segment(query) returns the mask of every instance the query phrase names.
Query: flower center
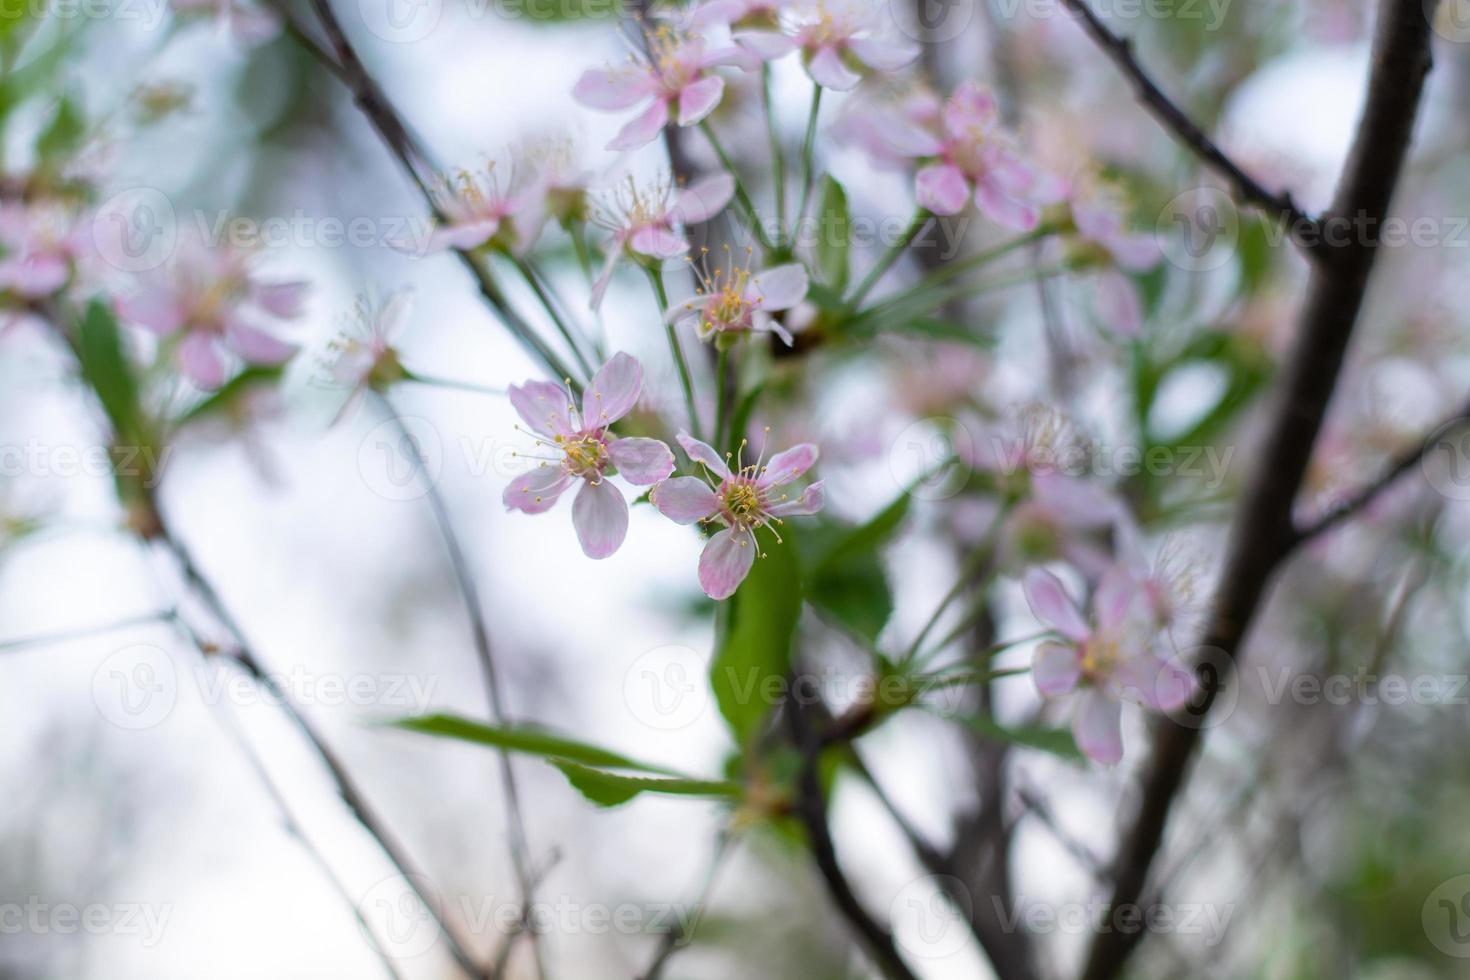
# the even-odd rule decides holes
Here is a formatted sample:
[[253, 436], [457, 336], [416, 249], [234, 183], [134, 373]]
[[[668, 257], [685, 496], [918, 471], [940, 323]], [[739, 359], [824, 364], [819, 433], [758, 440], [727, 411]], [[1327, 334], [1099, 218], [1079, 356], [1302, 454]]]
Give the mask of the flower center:
[[598, 433], [571, 438], [558, 436], [556, 442], [566, 455], [564, 465], [567, 471], [573, 475], [585, 478], [599, 478], [608, 460], [608, 455], [604, 441]]
[[1084, 674], [1095, 680], [1110, 676], [1116, 667], [1119, 659], [1119, 642], [1113, 638], [1094, 636], [1084, 646], [1080, 665]]
[[724, 513], [729, 523], [738, 530], [747, 530], [763, 524], [766, 504], [763, 493], [754, 480], [754, 466], [732, 476], [721, 485], [719, 495]]

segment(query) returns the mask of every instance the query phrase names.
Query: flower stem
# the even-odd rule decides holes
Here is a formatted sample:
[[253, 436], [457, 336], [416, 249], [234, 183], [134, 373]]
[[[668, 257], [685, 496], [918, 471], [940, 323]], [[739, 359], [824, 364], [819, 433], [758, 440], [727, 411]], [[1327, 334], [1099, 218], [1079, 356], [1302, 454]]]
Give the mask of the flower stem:
[[785, 246], [788, 234], [786, 224], [786, 196], [784, 156], [772, 98], [771, 83], [771, 71], [769, 63], [762, 63], [762, 88], [764, 113], [770, 144], [772, 176], [774, 187], [777, 220], [776, 229], [778, 246]]
[[420, 373], [405, 368], [402, 381], [429, 386], [493, 396], [503, 396], [507, 394], [507, 389], [481, 385], [471, 382]]
[[688, 413], [691, 433], [697, 438], [702, 439], [698, 414], [694, 398], [690, 372], [681, 348], [673, 322], [665, 314], [669, 306], [661, 270], [647, 265], [643, 266], [655, 295], [659, 317], [663, 320], [670, 349], [679, 377]]
[[[537, 274], [535, 269], [528, 261], [512, 255], [511, 260], [527, 283], [567, 344], [577, 361], [590, 379], [595, 372], [568, 324]], [[584, 338], [583, 343], [591, 343]]]
[[792, 228], [792, 238], [793, 242], [799, 239], [800, 233], [799, 229], [804, 218], [813, 186], [814, 176], [814, 146], [823, 88], [819, 85], [814, 85], [801, 155], [802, 177], [802, 190], [799, 206], [794, 218]]
[[900, 238], [894, 242], [860, 284], [847, 304], [850, 309], [858, 306], [880, 279], [893, 265], [919, 234], [931, 216], [931, 211], [921, 206], [916, 211], [908, 227]]
[[725, 170], [735, 181], [735, 198], [749, 229], [764, 250], [769, 251], [774, 247], [761, 224], [759, 216], [741, 180], [733, 162], [718, 139], [708, 121], [703, 121], [699, 125]]
[[716, 417], [714, 433], [714, 444], [718, 451], [722, 449], [724, 441], [728, 407], [727, 376], [729, 351], [724, 345], [719, 345], [716, 369], [716, 382], [717, 400]]

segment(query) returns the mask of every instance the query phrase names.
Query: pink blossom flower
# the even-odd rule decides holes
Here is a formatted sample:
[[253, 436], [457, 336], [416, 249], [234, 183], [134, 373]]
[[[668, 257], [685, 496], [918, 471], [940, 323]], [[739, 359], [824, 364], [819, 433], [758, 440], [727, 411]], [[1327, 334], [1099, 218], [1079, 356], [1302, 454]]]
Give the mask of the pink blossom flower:
[[492, 162], [481, 175], [461, 169], [452, 181], [442, 179], [433, 190], [434, 201], [447, 220], [438, 224], [428, 238], [426, 250], [432, 252], [448, 249], [472, 250], [487, 246], [521, 254], [530, 249], [539, 233], [540, 223], [526, 211], [530, 197], [513, 191], [514, 180], [501, 184]]
[[1113, 766], [1122, 758], [1121, 699], [1128, 698], [1160, 712], [1174, 711], [1186, 704], [1194, 693], [1194, 675], [1153, 652], [1153, 636], [1158, 626], [1146, 615], [1141, 615], [1132, 577], [1119, 565], [1104, 574], [1093, 598], [1091, 621], [1070, 598], [1059, 579], [1045, 570], [1033, 568], [1023, 580], [1025, 594], [1034, 616], [1061, 634], [1062, 641], [1049, 640], [1037, 646], [1031, 674], [1039, 692], [1045, 697], [1061, 696], [1079, 688], [1083, 690], [1073, 715], [1072, 730], [1079, 748], [1093, 761]]
[[220, 351], [228, 350], [250, 364], [277, 365], [287, 361], [298, 348], [260, 329], [263, 321], [291, 319], [299, 315], [307, 286], [302, 282], [269, 283], [258, 280], [250, 268], [247, 254], [232, 248], [181, 242], [173, 261], [141, 276], [142, 288], [117, 302], [120, 316], [165, 337], [181, 336], [176, 353], [183, 374], [202, 387], [214, 388], [225, 382], [226, 366]]
[[769, 528], [779, 543], [780, 538], [773, 525], [781, 523], [784, 517], [813, 515], [824, 505], [823, 484], [819, 481], [808, 486], [793, 500], [779, 489], [801, 477], [818, 460], [818, 448], [806, 442], [776, 455], [765, 466], [760, 459], [748, 466], [737, 460], [733, 471], [712, 447], [682, 432], [677, 436], [687, 455], [718, 480], [717, 484], [695, 477], [680, 477], [664, 480], [655, 487], [650, 498], [661, 513], [680, 524], [719, 522], [725, 527], [708, 540], [699, 561], [699, 580], [706, 595], [719, 601], [732, 595], [750, 571], [760, 547], [755, 532], [761, 528]]
[[1040, 207], [1060, 192], [1060, 187], [1040, 174], [1016, 153], [1011, 137], [1000, 128], [998, 109], [993, 95], [974, 82], [963, 82], [944, 104], [937, 133], [918, 126], [893, 126], [887, 135], [890, 146], [904, 156], [930, 161], [919, 169], [914, 179], [918, 204], [938, 215], [958, 214], [972, 198], [980, 211], [1001, 225], [1019, 230], [1031, 230], [1039, 223]]
[[892, 40], [876, 36], [870, 11], [848, 3], [837, 4], [820, 1], [797, 17], [790, 34], [769, 30], [743, 30], [735, 34], [736, 41], [763, 60], [773, 60], [800, 49], [807, 73], [815, 83], [825, 88], [845, 91], [856, 87], [862, 79], [862, 71], [895, 72], [917, 60], [920, 48], [913, 42]]
[[22, 203], [11, 201], [0, 205], [0, 246], [4, 247], [0, 261], [0, 289], [12, 292], [26, 299], [40, 299], [56, 293], [69, 281], [79, 260], [89, 254], [87, 234], [70, 209], [54, 201]]
[[1136, 286], [1120, 269], [1137, 272], [1152, 268], [1161, 260], [1161, 249], [1153, 235], [1129, 232], [1124, 219], [1125, 205], [1119, 193], [1098, 181], [1085, 181], [1072, 193], [1070, 207], [1077, 238], [1082, 245], [1096, 250], [1111, 266], [1103, 271], [1097, 282], [1099, 311], [1104, 321], [1124, 336], [1138, 336], [1143, 324], [1142, 304]]
[[534, 515], [549, 510], [569, 487], [579, 479], [582, 485], [573, 503], [573, 523], [584, 554], [596, 560], [615, 554], [626, 536], [629, 518], [628, 506], [621, 492], [606, 478], [615, 472], [635, 485], [652, 485], [668, 477], [674, 467], [674, 455], [661, 440], [639, 437], [617, 438], [608, 428], [632, 410], [641, 394], [643, 371], [637, 360], [620, 351], [601, 367], [584, 391], [580, 413], [570, 394], [560, 385], [540, 380], [509, 388], [510, 402], [525, 424], [540, 437], [536, 444], [559, 454], [511, 481], [502, 497], [507, 508]]
[[857, 96], [847, 104], [831, 130], [834, 137], [840, 141], [859, 147], [877, 164], [889, 169], [907, 169], [912, 157], [895, 149], [892, 134], [916, 130], [922, 133], [932, 133], [940, 128], [943, 102], [935, 92], [922, 84], [896, 96], [868, 97]]
[[714, 28], [778, 28], [780, 12], [791, 6], [791, 0], [708, 0], [692, 9], [684, 19], [690, 31], [702, 34]]
[[618, 259], [626, 254], [636, 258], [662, 260], [676, 257], [689, 251], [689, 242], [678, 232], [682, 225], [704, 222], [719, 213], [733, 197], [736, 182], [730, 174], [721, 173], [704, 177], [677, 191], [666, 181], [641, 190], [631, 176], [597, 214], [595, 220], [612, 232], [605, 265], [593, 285], [590, 305], [594, 310], [600, 306]]
[[785, 327], [769, 314], [789, 310], [805, 299], [809, 286], [808, 272], [801, 263], [792, 263], [754, 273], [750, 271], [750, 249], [745, 267], [735, 266], [727, 248], [727, 260], [725, 265], [711, 273], [707, 266], [697, 271], [700, 284], [694, 297], [665, 311], [665, 319], [671, 322], [692, 321], [701, 340], [717, 339], [724, 344], [752, 332], [773, 332], [789, 346], [794, 342], [792, 336]]
[[682, 37], [667, 27], [662, 27], [648, 38], [649, 56], [634, 58], [630, 64], [619, 68], [586, 70], [576, 84], [572, 93], [579, 102], [595, 109], [614, 111], [629, 109], [647, 102], [647, 106], [606, 145], [607, 150], [622, 151], [638, 149], [655, 139], [673, 117], [681, 128], [697, 124], [713, 111], [723, 96], [725, 81], [708, 70], [719, 65], [747, 65], [753, 60], [742, 48], [707, 49], [705, 41], [697, 36]]
[[413, 305], [413, 292], [403, 287], [380, 299], [360, 298], [339, 334], [329, 345], [330, 357], [326, 366], [329, 382], [356, 390], [390, 383], [405, 375], [392, 343], [409, 322]]
[[260, 44], [273, 38], [280, 32], [281, 20], [271, 11], [258, 6], [248, 5], [237, 0], [171, 0], [172, 7], [181, 17], [200, 16], [214, 18], [222, 30], [247, 45]]

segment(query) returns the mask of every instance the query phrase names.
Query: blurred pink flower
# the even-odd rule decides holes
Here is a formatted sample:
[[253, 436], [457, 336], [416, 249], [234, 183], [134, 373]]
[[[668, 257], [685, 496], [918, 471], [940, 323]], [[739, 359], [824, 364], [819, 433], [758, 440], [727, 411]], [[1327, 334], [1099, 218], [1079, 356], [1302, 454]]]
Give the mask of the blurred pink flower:
[[962, 83], [943, 105], [937, 131], [913, 124], [893, 125], [887, 129], [887, 142], [899, 155], [928, 161], [915, 175], [916, 198], [921, 206], [939, 215], [954, 215], [963, 210], [972, 197], [981, 212], [1003, 226], [1026, 232], [1038, 226], [1041, 206], [1059, 198], [1062, 185], [1036, 170], [1015, 151], [1013, 138], [1000, 127], [998, 109], [993, 95], [974, 82]]
[[1135, 272], [1149, 270], [1161, 260], [1162, 253], [1154, 234], [1130, 232], [1125, 222], [1126, 206], [1119, 192], [1099, 181], [1081, 181], [1071, 194], [1070, 209], [1078, 241], [1085, 247], [1090, 246], [1100, 251], [1112, 265], [1104, 269], [1097, 282], [1099, 312], [1104, 322], [1122, 335], [1133, 337], [1141, 332], [1143, 321], [1142, 303], [1136, 285], [1120, 269]]
[[618, 259], [625, 254], [658, 260], [676, 257], [689, 251], [689, 243], [678, 231], [683, 225], [703, 222], [719, 213], [733, 197], [736, 182], [730, 174], [721, 173], [703, 177], [676, 192], [668, 182], [641, 189], [630, 176], [598, 212], [595, 220], [612, 233], [606, 263], [593, 285], [590, 305], [594, 310], [600, 306]]
[[1062, 635], [1063, 641], [1048, 640], [1037, 646], [1032, 669], [1033, 680], [1043, 697], [1061, 696], [1082, 687], [1083, 691], [1073, 715], [1072, 730], [1079, 747], [1092, 761], [1113, 766], [1122, 758], [1121, 699], [1135, 700], [1156, 711], [1174, 711], [1186, 704], [1195, 691], [1193, 674], [1153, 653], [1152, 645], [1157, 626], [1147, 614], [1140, 615], [1139, 594], [1132, 576], [1122, 566], [1115, 566], [1103, 575], [1093, 598], [1090, 623], [1054, 574], [1035, 567], [1028, 572], [1022, 585], [1033, 615]]
[[745, 268], [736, 266], [727, 249], [727, 260], [724, 266], [711, 273], [707, 267], [697, 270], [700, 285], [694, 297], [665, 311], [665, 319], [672, 322], [692, 321], [701, 340], [731, 338], [754, 332], [773, 332], [789, 346], [793, 343], [792, 334], [769, 314], [789, 310], [804, 299], [810, 286], [807, 271], [801, 263], [792, 263], [754, 273], [750, 271], [750, 251]]
[[781, 11], [791, 6], [791, 0], [707, 0], [688, 13], [687, 18], [689, 29], [697, 33], [703, 33], [715, 27], [736, 28], [776, 28]]
[[413, 305], [413, 292], [407, 288], [401, 288], [380, 299], [361, 297], [336, 338], [330, 343], [324, 365], [327, 383], [348, 388], [353, 396], [367, 388], [382, 388], [405, 376], [393, 342], [409, 322]]
[[818, 459], [818, 448], [806, 442], [776, 455], [765, 466], [760, 459], [748, 466], [737, 460], [733, 471], [712, 447], [682, 432], [677, 436], [687, 455], [720, 481], [715, 485], [697, 477], [680, 477], [664, 480], [655, 487], [650, 498], [661, 513], [680, 524], [721, 522], [726, 528], [712, 536], [703, 550], [699, 564], [699, 580], [707, 596], [720, 601], [732, 595], [748, 574], [760, 549], [755, 530], [766, 526], [781, 541], [773, 526], [787, 516], [807, 516], [819, 512], [824, 504], [823, 485], [820, 481], [807, 486], [795, 500], [777, 490], [802, 476]]
[[635, 485], [651, 485], [668, 477], [674, 466], [673, 453], [663, 442], [650, 438], [613, 436], [607, 429], [634, 408], [642, 390], [643, 370], [636, 359], [620, 351], [601, 367], [584, 391], [580, 414], [570, 394], [560, 385], [540, 380], [509, 388], [510, 402], [525, 424], [538, 436], [537, 445], [560, 453], [511, 481], [502, 496], [506, 508], [533, 515], [547, 511], [578, 478], [583, 483], [573, 503], [573, 523], [584, 554], [598, 560], [616, 553], [626, 535], [630, 513], [623, 495], [606, 479], [611, 469]]
[[78, 261], [90, 254], [88, 234], [72, 209], [55, 202], [25, 202], [8, 201], [0, 206], [0, 289], [12, 292], [25, 299], [40, 299], [58, 292], [70, 279]]
[[434, 201], [447, 220], [438, 224], [428, 238], [426, 249], [431, 252], [447, 249], [472, 250], [487, 246], [522, 253], [530, 249], [539, 233], [541, 222], [527, 209], [535, 195], [514, 191], [513, 180], [501, 184], [492, 162], [481, 175], [461, 169], [453, 180], [441, 179], [433, 190]]
[[825, 88], [844, 91], [854, 89], [862, 79], [862, 71], [895, 72], [917, 60], [920, 49], [916, 43], [879, 37], [874, 29], [872, 9], [852, 4], [819, 1], [798, 13], [790, 27], [790, 34], [774, 30], [742, 30], [735, 34], [736, 42], [763, 60], [773, 60], [800, 49], [807, 73], [815, 83]]
[[248, 5], [237, 0], [170, 0], [171, 5], [180, 17], [207, 17], [215, 19], [223, 31], [245, 44], [254, 45], [270, 40], [279, 34], [282, 25], [279, 17], [272, 11], [260, 6]]
[[121, 317], [169, 339], [178, 336], [177, 358], [183, 374], [201, 387], [216, 388], [226, 380], [226, 364], [220, 353], [228, 349], [249, 364], [278, 365], [292, 357], [298, 348], [265, 332], [262, 323], [295, 318], [300, 314], [307, 286], [304, 282], [261, 282], [249, 267], [249, 254], [227, 246], [213, 246], [181, 239], [175, 257], [162, 267], [139, 275], [140, 289], [116, 302]]
[[618, 111], [649, 104], [606, 145], [607, 150], [622, 151], [637, 149], [653, 141], [672, 119], [682, 128], [696, 124], [716, 108], [723, 94], [725, 81], [708, 70], [719, 65], [749, 66], [754, 60], [742, 49], [731, 47], [709, 50], [701, 37], [680, 35], [665, 25], [648, 36], [648, 57], [637, 57], [629, 64], [619, 68], [586, 70], [572, 90], [577, 101], [594, 109]]
[[835, 139], [861, 148], [876, 164], [893, 169], [905, 169], [910, 166], [911, 156], [898, 151], [889, 137], [890, 133], [917, 129], [924, 132], [937, 132], [940, 126], [943, 102], [936, 93], [926, 86], [916, 86], [896, 96], [870, 97], [856, 96], [846, 104], [843, 112], [830, 130]]

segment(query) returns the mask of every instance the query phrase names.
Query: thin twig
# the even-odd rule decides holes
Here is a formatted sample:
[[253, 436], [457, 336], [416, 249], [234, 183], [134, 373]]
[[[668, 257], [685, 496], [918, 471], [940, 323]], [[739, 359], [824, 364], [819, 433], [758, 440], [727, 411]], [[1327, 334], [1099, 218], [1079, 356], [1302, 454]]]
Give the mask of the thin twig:
[[0, 652], [12, 652], [32, 647], [80, 640], [131, 627], [172, 621], [175, 616], [175, 609], [161, 611], [129, 617], [101, 624], [46, 634], [39, 634], [0, 641]]
[[1319, 222], [1298, 208], [1289, 192], [1270, 192], [1242, 169], [1173, 101], [1158, 86], [1134, 57], [1132, 41], [1113, 32], [1103, 23], [1084, 0], [1063, 0], [1067, 8], [1080, 18], [1083, 28], [1131, 82], [1139, 99], [1154, 116], [1197, 156], [1231, 183], [1242, 200], [1259, 206], [1281, 221], [1300, 240], [1316, 242]]
[[[659, 980], [668, 962], [676, 952], [685, 947], [692, 941], [694, 932], [692, 927], [687, 932], [681, 927], [676, 927], [663, 934], [652, 962], [641, 976], [640, 980]], [[721, 870], [734, 849], [732, 836], [727, 830], [717, 836], [715, 851], [711, 858], [698, 892], [694, 910], [699, 911], [709, 900]]]

